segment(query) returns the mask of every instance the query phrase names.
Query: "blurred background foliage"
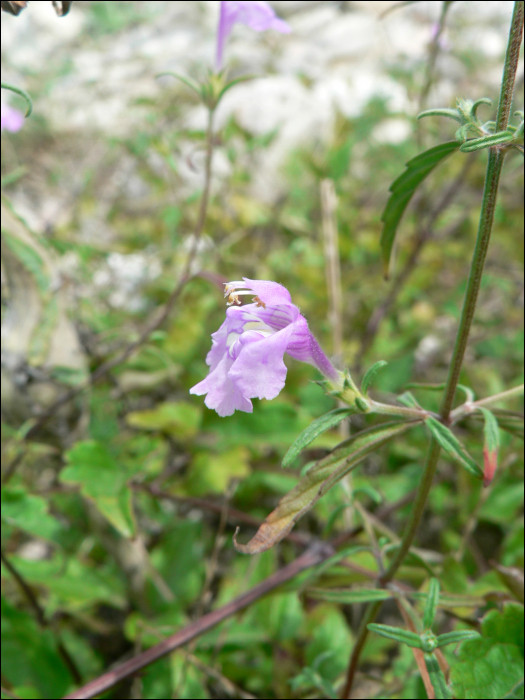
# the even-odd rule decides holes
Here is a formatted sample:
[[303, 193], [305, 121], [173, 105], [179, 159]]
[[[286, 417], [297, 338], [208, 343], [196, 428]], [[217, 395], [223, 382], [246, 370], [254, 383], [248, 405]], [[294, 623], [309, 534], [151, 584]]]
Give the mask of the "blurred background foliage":
[[[290, 361], [286, 387], [273, 402], [255, 400], [253, 413], [220, 418], [187, 390], [205, 376], [210, 337], [225, 317], [221, 282], [247, 277], [284, 283], [328, 354], [333, 352], [322, 230], [321, 180], [331, 179], [335, 185], [343, 300], [343, 362], [357, 380], [377, 359], [389, 362], [374, 381], [373, 395], [389, 402], [411, 382], [442, 383], [446, 377], [477, 228], [486, 154], [455, 154], [435, 171], [402, 220], [394, 271], [389, 281], [383, 280], [379, 249], [380, 217], [391, 184], [408, 160], [423, 149], [453, 138], [453, 126], [439, 119], [414, 122], [428, 69], [428, 52], [410, 60], [402, 56], [383, 65], [383, 75], [402, 86], [413, 109], [408, 115], [377, 94], [354, 117], [335, 110], [331, 133], [292, 144], [281, 159], [278, 196], [260, 198], [253, 182], [262, 156], [279, 138], [279, 127], [253, 134], [231, 113], [216, 130], [215, 178], [195, 276], [186, 286], [169, 319], [132, 356], [64, 408], [29, 442], [23, 439], [36, 414], [132, 342], [171, 293], [180, 276], [197, 216], [202, 175], [204, 132], [195, 118], [196, 97], [173, 79], [127, 106], [138, 127], [113, 134], [85, 125], [59, 131], [38, 108], [39, 100], [56, 101], [55, 82], [73, 88], [79, 70], [70, 57], [82, 51], [85, 63], [111, 39], [131, 42], [164, 3], [78, 2], [83, 28], [40, 69], [21, 70], [4, 54], [8, 73], [22, 77], [36, 108], [19, 133], [2, 135], [2, 170], [9, 236], [16, 219], [36, 242], [8, 248], [21, 265], [3, 287], [3, 313], [12, 313], [15, 293], [47, 278], [35, 324], [42, 331], [36, 355], [34, 335], [14, 364], [7, 363], [2, 436], [4, 473], [2, 546], [4, 686], [18, 697], [58, 697], [247, 590], [298, 555], [301, 548], [291, 540], [252, 558], [235, 553], [231, 537], [238, 518], [227, 514], [228, 506], [261, 521], [297, 482], [302, 468], [342, 440], [337, 430], [324, 434], [304, 451], [295, 469], [281, 470], [281, 458], [302, 429], [337, 404], [313, 382], [320, 377], [311, 366]], [[320, 697], [305, 666], [337, 686], [342, 678], [363, 606], [313, 601], [299, 579], [108, 692], [104, 697]], [[493, 568], [495, 563], [523, 569], [523, 466], [519, 436], [503, 430], [498, 473], [488, 490], [443, 457], [416, 545], [426, 551], [444, 590], [485, 598], [478, 610], [458, 608], [438, 619], [445, 632], [456, 620], [475, 617], [515, 596]], [[482, 398], [523, 382], [523, 179], [520, 155], [511, 153], [505, 165], [491, 247], [461, 381]], [[392, 543], [402, 531], [428, 442], [423, 429], [416, 429], [374, 454], [351, 476], [332, 489], [295, 528], [310, 538], [324, 538], [357, 528], [351, 543], [369, 544], [355, 500], [368, 512], [399, 502], [383, 519], [377, 535]], [[454, 55], [456, 73], [445, 74], [437, 64], [429, 99], [439, 96], [442, 82], [452, 83], [451, 92], [475, 99], [486, 94], [495, 100], [503, 53], [462, 49], [461, 36], [490, 20], [451, 14], [448, 52]], [[373, 635], [362, 653], [361, 697], [427, 697], [411, 652]], [[53, 359], [51, 348], [59, 322], [49, 299], [61, 293], [83, 357], [74, 367]], [[349, 587], [370, 582], [378, 569], [371, 551], [361, 551], [346, 565], [331, 566], [316, 585]], [[481, 422], [471, 419], [460, 424], [457, 432], [479, 464], [482, 460]], [[402, 568], [399, 577], [418, 590], [429, 574], [413, 563]], [[414, 390], [423, 406], [436, 410], [440, 392]], [[412, 7], [411, 21], [431, 37], [430, 18]], [[371, 3], [322, 3], [352, 13]], [[360, 415], [347, 427], [352, 433], [374, 421]], [[385, 605], [382, 621], [400, 623], [395, 608]], [[520, 411], [518, 399], [500, 407]], [[241, 541], [254, 530], [241, 524]], [[309, 78], [297, 72], [296, 79], [308, 88]], [[32, 602], [12, 570], [33, 593]], [[238, 58], [233, 70], [247, 72]], [[498, 28], [505, 42], [506, 21]], [[318, 3], [302, 3], [313, 13]]]

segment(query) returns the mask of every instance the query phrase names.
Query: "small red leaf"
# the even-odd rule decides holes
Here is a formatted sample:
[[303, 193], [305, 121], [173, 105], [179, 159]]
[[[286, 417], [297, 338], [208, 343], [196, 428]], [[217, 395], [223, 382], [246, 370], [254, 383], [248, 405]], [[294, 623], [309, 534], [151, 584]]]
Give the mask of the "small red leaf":
[[493, 479], [497, 466], [498, 449], [489, 450], [487, 446], [485, 446], [483, 451], [484, 457], [484, 467], [483, 484], [486, 488], [490, 484]]

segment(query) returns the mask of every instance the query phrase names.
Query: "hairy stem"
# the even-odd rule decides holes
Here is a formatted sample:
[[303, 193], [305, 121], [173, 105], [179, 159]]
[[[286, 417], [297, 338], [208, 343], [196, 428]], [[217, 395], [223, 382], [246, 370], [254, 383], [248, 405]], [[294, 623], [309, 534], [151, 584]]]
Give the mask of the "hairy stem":
[[525, 386], [522, 384], [515, 387], [482, 399], [472, 402], [467, 402], [452, 411], [449, 418], [451, 423], [454, 423], [460, 420], [464, 417], [471, 414], [480, 406], [485, 406], [523, 394]]
[[[455, 394], [476, 305], [485, 260], [490, 240], [499, 181], [505, 152], [497, 147], [491, 147], [489, 153], [477, 238], [471, 265], [460, 322], [448, 375], [440, 407], [440, 413], [443, 421], [448, 422]], [[387, 570], [378, 581], [378, 585], [384, 585], [392, 580], [410, 548], [425, 509], [426, 503], [436, 470], [440, 453], [440, 447], [435, 440], [431, 439], [423, 474], [401, 544]], [[523, 29], [523, 2], [516, 2], [511, 23], [499, 100], [496, 130], [503, 130], [507, 127], [511, 106], [516, 72]], [[364, 645], [368, 631], [366, 625], [373, 621], [380, 607], [377, 602], [368, 606], [361, 624], [349, 663], [346, 682], [342, 697], [349, 699], [360, 653]]]

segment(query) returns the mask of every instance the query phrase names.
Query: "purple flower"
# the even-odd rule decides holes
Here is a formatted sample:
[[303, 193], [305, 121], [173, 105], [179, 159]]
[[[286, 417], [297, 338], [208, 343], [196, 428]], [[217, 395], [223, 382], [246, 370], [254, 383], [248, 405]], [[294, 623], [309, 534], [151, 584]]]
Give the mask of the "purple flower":
[[234, 24], [238, 22], [245, 24], [255, 31], [265, 31], [269, 29], [273, 29], [282, 33], [288, 33], [292, 31], [287, 23], [276, 16], [273, 10], [268, 3], [261, 0], [225, 0], [220, 2], [220, 15], [217, 39], [216, 66], [218, 72], [221, 68], [225, 41], [229, 35]]
[[[225, 296], [229, 297], [226, 319], [217, 332], [212, 334], [212, 347], [205, 360], [211, 369], [205, 379], [190, 389], [190, 393], [200, 395], [207, 394], [205, 403], [208, 408], [215, 409], [220, 416], [228, 416], [239, 410], [252, 413], [253, 409], [251, 398], [273, 399], [279, 394], [285, 383], [287, 371], [283, 358], [285, 352], [292, 357], [315, 366], [335, 385], [342, 386], [342, 376], [330, 362], [309, 330], [307, 322], [293, 303], [287, 289], [276, 282], [243, 278], [244, 282], [236, 281], [225, 284]], [[240, 303], [238, 296], [247, 294], [256, 294], [253, 303], [238, 307], [230, 305]]]
[[24, 121], [24, 115], [18, 110], [12, 107], [9, 104], [1, 102], [1, 130], [6, 130], [12, 132], [17, 132], [22, 128]]

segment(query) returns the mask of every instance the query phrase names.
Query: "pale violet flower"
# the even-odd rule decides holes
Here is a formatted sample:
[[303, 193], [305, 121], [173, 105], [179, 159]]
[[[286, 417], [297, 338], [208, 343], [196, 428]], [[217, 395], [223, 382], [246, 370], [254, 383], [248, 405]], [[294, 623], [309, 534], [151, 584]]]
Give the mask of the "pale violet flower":
[[288, 33], [292, 31], [287, 23], [276, 16], [269, 3], [261, 0], [225, 0], [220, 2], [220, 14], [217, 38], [216, 61], [216, 70], [220, 70], [222, 66], [222, 60], [225, 42], [230, 33], [234, 23], [242, 23], [259, 32], [273, 29], [282, 33]]
[[10, 132], [17, 132], [22, 128], [24, 121], [24, 115], [18, 110], [12, 107], [7, 103], [1, 102], [1, 131], [6, 130]]
[[[205, 404], [208, 408], [216, 410], [220, 416], [229, 416], [236, 410], [253, 412], [252, 398], [274, 399], [284, 387], [287, 369], [282, 357], [286, 353], [295, 359], [315, 365], [332, 384], [341, 387], [342, 375], [331, 363], [308, 328], [307, 321], [292, 302], [290, 294], [285, 287], [275, 282], [243, 278], [225, 285], [225, 296], [229, 297], [226, 319], [217, 332], [212, 334], [212, 347], [205, 360], [211, 369], [206, 378], [190, 389], [190, 393], [200, 395], [206, 394]], [[255, 294], [254, 303], [240, 306], [239, 295]]]

